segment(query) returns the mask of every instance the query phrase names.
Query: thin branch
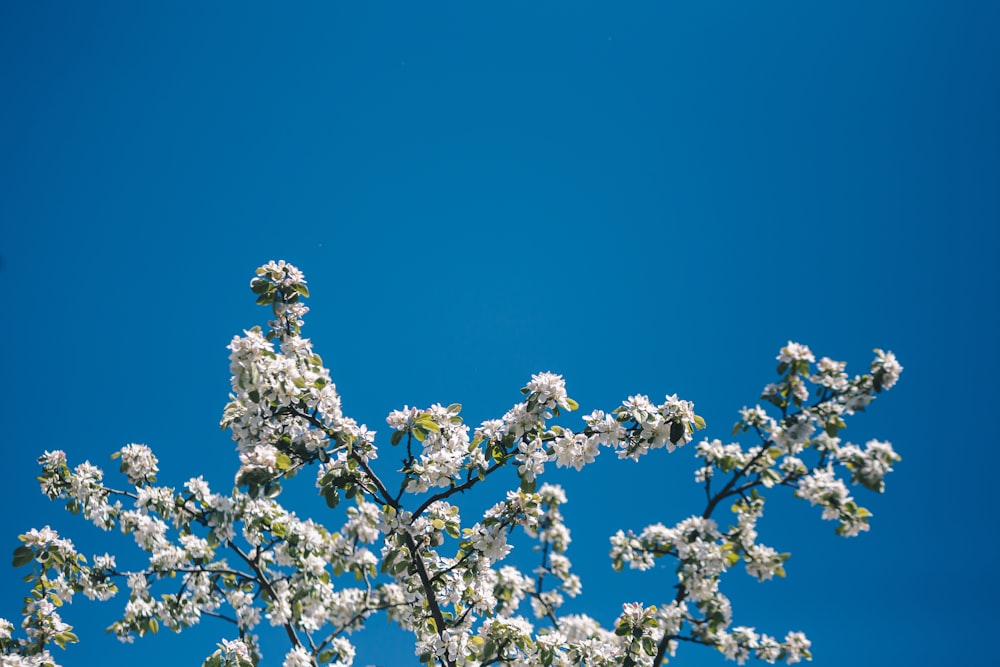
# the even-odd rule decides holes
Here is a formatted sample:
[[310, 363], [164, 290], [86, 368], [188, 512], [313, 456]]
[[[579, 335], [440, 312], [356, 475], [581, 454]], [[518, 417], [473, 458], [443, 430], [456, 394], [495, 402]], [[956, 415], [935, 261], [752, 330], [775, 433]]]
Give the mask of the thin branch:
[[[245, 553], [236, 545], [229, 543], [229, 545], [253, 570], [256, 574], [255, 580], [267, 591], [269, 596], [274, 600], [278, 600], [279, 598], [268, 579], [257, 563], [256, 559], [251, 557]], [[290, 641], [295, 648], [299, 648], [303, 647], [301, 640], [299, 639], [291, 622], [284, 622], [283, 626]]]
[[205, 609], [199, 609], [200, 613], [207, 616], [217, 618], [238, 625], [238, 621], [237, 620], [217, 612], [212, 611]]
[[[418, 517], [433, 503], [447, 498], [457, 493], [461, 493], [473, 487], [482, 480], [478, 476], [471, 476], [461, 485], [453, 486], [446, 490], [433, 495], [422, 504], [418, 508], [413, 514], [414, 517]], [[486, 477], [505, 465], [506, 459], [486, 469], [482, 476]]]
[[[408, 532], [404, 532], [407, 545], [420, 580], [439, 636], [446, 630], [446, 624], [435, 594], [432, 582], [414, 539]], [[449, 667], [456, 667], [452, 661], [445, 662], [445, 657], [440, 657], [441, 662]]]

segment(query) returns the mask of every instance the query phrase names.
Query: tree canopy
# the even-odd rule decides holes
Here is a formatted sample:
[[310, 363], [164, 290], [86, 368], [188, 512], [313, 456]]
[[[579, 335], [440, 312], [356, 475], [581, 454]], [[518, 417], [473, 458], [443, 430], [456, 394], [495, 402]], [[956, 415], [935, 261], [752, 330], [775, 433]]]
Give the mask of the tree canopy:
[[[192, 476], [181, 490], [157, 485], [158, 461], [147, 445], [129, 443], [114, 454], [123, 481], [108, 483], [102, 470], [89, 463], [73, 463], [66, 451], [49, 451], [39, 458], [41, 491], [99, 527], [131, 535], [149, 563], [139, 570], [120, 569], [112, 553], [88, 559], [49, 526], [23, 533], [12, 564], [30, 569], [21, 630], [0, 618], [2, 665], [55, 665], [50, 648], [79, 641], [58, 608], [77, 594], [101, 601], [128, 594], [123, 613], [110, 630], [126, 641], [166, 628], [179, 631], [212, 616], [231, 626], [206, 667], [258, 665], [264, 655], [282, 654], [284, 667], [352, 664], [365, 624], [382, 615], [411, 634], [420, 662], [439, 665], [662, 665], [685, 643], [711, 647], [741, 664], [748, 659], [793, 663], [812, 657], [805, 633], [792, 628], [781, 639], [737, 623], [720, 575], [738, 567], [760, 582], [783, 576], [789, 555], [760, 542], [757, 529], [767, 499], [783, 491], [810, 503], [847, 538], [868, 530], [871, 513], [852, 496], [852, 486], [879, 493], [899, 456], [885, 440], [854, 444], [840, 438], [847, 419], [895, 384], [903, 368], [892, 353], [877, 349], [866, 373], [850, 376], [843, 361], [816, 357], [808, 346], [790, 341], [777, 355], [777, 379], [763, 387], [760, 404], [741, 409], [729, 441], [694, 437], [707, 426], [690, 401], [668, 394], [661, 403], [636, 393], [610, 409], [592, 409], [579, 420], [570, 415], [580, 409], [560, 375], [535, 373], [521, 390], [523, 398], [504, 414], [473, 427], [464, 423], [461, 404], [404, 407], [388, 414], [389, 440], [378, 445], [375, 432], [346, 415], [329, 370], [302, 331], [309, 292], [303, 272], [282, 260], [261, 266], [249, 284], [259, 305], [269, 307], [273, 319], [234, 338], [229, 346], [232, 391], [220, 424], [231, 433], [241, 463], [231, 493], [214, 492], [202, 476]], [[620, 615], [609, 628], [586, 614], [562, 612], [563, 603], [583, 588], [569, 558], [570, 531], [559, 508], [568, 501], [563, 487], [544, 480], [553, 468], [583, 469], [605, 451], [636, 462], [691, 450], [700, 462], [693, 481], [704, 490], [704, 502], [676, 525], [655, 524], [609, 535], [611, 567], [643, 571], [665, 561], [677, 575], [672, 594], [641, 601], [623, 600]], [[326, 508], [322, 520], [301, 517], [281, 504], [282, 488], [300, 475], [312, 479]], [[508, 560], [514, 534], [534, 540], [537, 566], [525, 572]], [[474, 488], [487, 488], [497, 501], [482, 514], [466, 511], [464, 493]], [[261, 646], [254, 630], [264, 623], [284, 629], [286, 647]]]

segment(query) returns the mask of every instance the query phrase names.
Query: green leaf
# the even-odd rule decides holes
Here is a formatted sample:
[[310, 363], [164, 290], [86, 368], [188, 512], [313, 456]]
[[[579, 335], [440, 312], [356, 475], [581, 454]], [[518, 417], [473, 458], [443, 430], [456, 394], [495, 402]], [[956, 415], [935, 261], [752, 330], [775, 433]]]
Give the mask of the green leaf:
[[415, 421], [416, 424], [430, 432], [440, 433], [440, 428], [430, 415], [424, 414]]
[[685, 426], [681, 421], [675, 421], [671, 423], [669, 435], [670, 442], [676, 445], [684, 436], [686, 431]]
[[579, 409], [579, 404], [573, 399], [567, 397], [566, 402], [570, 411], [574, 411]]
[[277, 455], [276, 460], [276, 466], [279, 470], [284, 471], [289, 470], [292, 466], [292, 461], [290, 457], [286, 454], [282, 452]]
[[706, 424], [705, 419], [698, 415], [694, 415], [694, 420], [695, 428], [700, 430], [706, 428]]
[[537, 485], [537, 478], [534, 478], [529, 481], [525, 478], [521, 478], [520, 488], [523, 492], [528, 493], [534, 493], [536, 489]]
[[304, 297], [308, 298], [310, 296], [308, 288], [304, 284], [298, 283], [293, 285], [293, 289], [299, 294]]
[[643, 636], [641, 640], [642, 650], [649, 656], [655, 656], [657, 652], [657, 647], [652, 637], [648, 636]]
[[398, 431], [394, 431], [390, 439], [391, 446], [395, 446], [399, 444], [404, 434], [404, 431], [400, 431], [396, 430]]
[[34, 551], [29, 547], [25, 545], [21, 545], [14, 550], [13, 557], [13, 567], [19, 567], [24, 565], [33, 561], [35, 557]]

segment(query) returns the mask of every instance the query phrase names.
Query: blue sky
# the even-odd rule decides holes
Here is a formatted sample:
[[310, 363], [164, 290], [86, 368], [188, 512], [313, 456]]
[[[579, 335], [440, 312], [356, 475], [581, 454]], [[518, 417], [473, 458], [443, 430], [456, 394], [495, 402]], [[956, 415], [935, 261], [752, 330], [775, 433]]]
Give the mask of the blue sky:
[[[88, 554], [127, 544], [59, 511], [37, 492], [35, 458], [48, 448], [113, 468], [107, 456], [127, 442], [146, 442], [161, 457], [161, 481], [177, 485], [198, 472], [225, 490], [237, 465], [230, 440], [216, 426], [229, 389], [226, 346], [233, 335], [265, 320], [246, 287], [255, 266], [283, 258], [303, 268], [313, 292], [305, 330], [330, 366], [348, 413], [386, 435], [385, 414], [404, 405], [461, 402], [471, 423], [503, 414], [535, 371], [561, 372], [584, 410], [612, 408], [631, 393], [681, 394], [708, 420], [708, 436], [726, 439], [739, 407], [754, 403], [789, 338], [863, 371], [874, 347], [892, 348], [906, 368], [899, 386], [848, 425], [845, 438], [889, 438], [904, 458], [882, 498], [856, 492], [875, 513], [872, 532], [851, 540], [837, 538], [817, 510], [787, 497], [770, 502], [760, 531], [765, 542], [792, 554], [786, 580], [758, 585], [737, 571], [726, 577], [738, 622], [776, 635], [800, 628], [812, 638], [816, 665], [992, 664], [998, 586], [992, 457], [1000, 205], [1000, 11], [993, 2], [908, 2], [460, 3], [316, 3], [283, 10], [250, 4], [4, 3], [0, 10], [0, 269], [5, 284], [3, 413], [5, 424], [2, 545], [13, 551], [18, 533], [48, 523], [64, 531]], [[700, 510], [691, 449], [630, 464], [605, 457], [579, 475], [558, 475], [569, 495], [570, 555], [585, 587], [576, 607], [610, 624], [621, 601], [659, 602], [671, 598], [672, 571], [616, 576], [609, 570], [607, 538], [616, 528], [675, 522]], [[64, 613], [84, 639], [59, 657], [63, 665], [197, 664], [230, 629], [219, 623], [122, 647], [102, 633], [124, 601], [95, 606], [80, 600]], [[378, 623], [358, 639], [358, 664], [416, 664], [410, 644]], [[0, 571], [0, 616], [18, 617], [22, 572]], [[708, 649], [685, 646], [674, 665], [716, 665], [724, 660]], [[304, 476], [292, 498], [307, 510], [313, 489]]]

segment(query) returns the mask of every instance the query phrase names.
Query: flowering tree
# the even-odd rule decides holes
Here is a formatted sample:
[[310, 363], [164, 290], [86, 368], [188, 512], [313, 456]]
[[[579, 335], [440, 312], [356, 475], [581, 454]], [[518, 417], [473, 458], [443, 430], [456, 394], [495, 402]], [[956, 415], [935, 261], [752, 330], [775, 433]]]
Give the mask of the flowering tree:
[[[308, 291], [302, 272], [283, 261], [260, 267], [250, 284], [259, 304], [273, 309], [268, 331], [252, 328], [229, 344], [233, 392], [221, 420], [238, 446], [240, 466], [231, 494], [214, 493], [201, 477], [191, 478], [181, 491], [156, 485], [157, 460], [146, 445], [129, 444], [115, 454], [127, 486], [108, 485], [101, 470], [87, 462], [71, 467], [63, 451], [46, 452], [40, 459], [42, 491], [105, 530], [121, 529], [148, 555], [148, 566], [137, 571], [120, 571], [112, 554], [87, 559], [48, 526], [21, 534], [13, 565], [31, 567], [19, 638], [11, 622], [0, 618], [0, 665], [56, 665], [48, 649], [78, 641], [56, 608], [77, 593], [103, 601], [128, 588], [124, 612], [111, 628], [125, 642], [165, 626], [177, 632], [209, 615], [230, 621], [233, 632], [203, 664], [207, 667], [258, 665], [262, 653], [253, 629], [265, 622], [283, 629], [288, 641], [283, 667], [352, 665], [355, 649], [349, 638], [378, 613], [412, 633], [420, 662], [450, 667], [461, 665], [662, 665], [682, 641], [713, 647], [742, 665], [751, 656], [769, 662], [810, 659], [810, 642], [795, 630], [781, 640], [732, 622], [730, 602], [720, 589], [720, 574], [742, 562], [748, 574], [762, 581], [783, 575], [787, 555], [759, 542], [756, 528], [768, 495], [783, 489], [819, 508], [845, 537], [867, 530], [870, 513], [851, 497], [847, 481], [881, 493], [886, 473], [899, 458], [888, 443], [872, 440], [863, 447], [839, 440], [845, 420], [895, 384], [902, 369], [891, 352], [877, 351], [868, 373], [850, 378], [843, 362], [815, 358], [807, 346], [789, 342], [778, 355], [778, 381], [763, 388], [762, 405], [742, 409], [732, 434], [750, 439], [750, 445], [705, 439], [694, 447], [702, 463], [694, 478], [704, 489], [705, 506], [673, 527], [657, 524], [611, 536], [612, 568], [650, 569], [657, 559], [668, 558], [677, 572], [676, 594], [652, 606], [630, 601], [610, 629], [588, 616], [560, 613], [562, 602], [582, 590], [566, 552], [571, 538], [559, 509], [567, 499], [560, 486], [539, 482], [548, 465], [583, 469], [606, 447], [635, 462], [657, 448], [672, 452], [690, 442], [705, 423], [689, 402], [670, 395], [660, 405], [639, 394], [609, 412], [593, 410], [576, 431], [553, 421], [578, 408], [558, 374], [535, 374], [522, 390], [523, 399], [502, 416], [471, 429], [462, 421], [460, 404], [402, 409], [389, 414], [390, 445], [404, 453], [398, 489], [378, 473], [375, 433], [344, 415], [330, 374], [301, 331]], [[278, 502], [283, 484], [308, 468], [315, 469], [315, 482], [338, 528], [299, 518]], [[501, 489], [499, 502], [469, 521], [455, 503], [464, 491], [487, 483], [504, 467], [516, 468], [519, 488]], [[505, 562], [512, 532], [521, 530], [539, 543], [540, 563], [530, 576]], [[733, 512], [722, 528], [718, 516], [723, 507]]]

